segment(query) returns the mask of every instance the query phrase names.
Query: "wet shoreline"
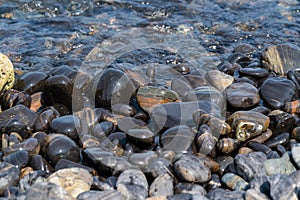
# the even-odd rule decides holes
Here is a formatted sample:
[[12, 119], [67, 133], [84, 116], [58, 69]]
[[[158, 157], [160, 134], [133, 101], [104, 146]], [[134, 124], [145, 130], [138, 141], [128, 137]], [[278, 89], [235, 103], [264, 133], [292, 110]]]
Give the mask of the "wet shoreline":
[[300, 127], [300, 72], [298, 67], [300, 60], [298, 16], [300, 4], [292, 1], [267, 1], [255, 2], [244, 0], [233, 3], [221, 0], [209, 1], [184, 1], [152, 2], [119, 0], [115, 1], [34, 1], [26, 2], [6, 0], [0, 3], [0, 52], [7, 55], [15, 67], [15, 79], [13, 87], [9, 90], [12, 80], [3, 74], [1, 80], [7, 81], [0, 94], [1, 111], [0, 115], [1, 147], [0, 178], [7, 180], [0, 183], [0, 196], [4, 199], [36, 199], [40, 198], [73, 199], [147, 199], [151, 200], [194, 199], [294, 199], [300, 198]]

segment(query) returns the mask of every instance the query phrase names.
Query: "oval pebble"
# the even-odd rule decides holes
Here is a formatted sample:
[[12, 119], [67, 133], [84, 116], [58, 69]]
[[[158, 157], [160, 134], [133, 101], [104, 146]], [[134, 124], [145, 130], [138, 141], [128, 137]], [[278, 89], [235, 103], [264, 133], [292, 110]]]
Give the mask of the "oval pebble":
[[179, 178], [185, 181], [191, 182], [202, 183], [207, 181], [210, 180], [211, 176], [211, 172], [209, 168], [204, 164], [202, 160], [201, 160], [195, 156], [189, 155], [183, 155], [180, 159], [175, 162], [173, 167], [175, 171]]
[[52, 174], [47, 178], [47, 182], [52, 183], [53, 183], [60, 186], [69, 193], [72, 197], [76, 198], [80, 193], [87, 191], [89, 191], [93, 181], [92, 175], [86, 170], [82, 168], [68, 168], [66, 169], [62, 169], [57, 171]]
[[225, 91], [225, 92], [227, 99], [227, 100], [232, 107], [237, 108], [247, 108], [252, 107], [258, 104], [260, 100], [260, 98], [259, 93], [257, 88], [250, 84], [245, 82], [241, 82], [237, 83], [234, 83], [227, 87]]
[[170, 196], [174, 194], [173, 187], [173, 179], [167, 174], [162, 174], [155, 179], [150, 186], [149, 191], [149, 196]]
[[149, 196], [148, 195], [148, 183], [146, 178], [144, 174], [139, 170], [132, 169], [128, 169], [120, 174], [116, 185], [117, 187], [117, 191], [118, 191], [124, 195], [127, 199], [144, 199]]

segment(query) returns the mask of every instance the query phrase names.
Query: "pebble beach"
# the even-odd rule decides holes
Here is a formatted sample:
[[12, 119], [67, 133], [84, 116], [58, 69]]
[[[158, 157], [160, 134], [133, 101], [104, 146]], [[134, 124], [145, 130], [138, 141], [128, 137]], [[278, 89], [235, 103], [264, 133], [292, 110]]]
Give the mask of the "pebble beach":
[[2, 0], [0, 4], [0, 159], [0, 199], [68, 199], [85, 200], [89, 199], [168, 200], [212, 200], [216, 199], [229, 200], [295, 200], [300, 198], [300, 70], [299, 17], [300, 3], [296, 1], [274, 1], [264, 0], [257, 2], [246, 0], [231, 1], [215, 0], [174, 0], [170, 1], [94, 0], [69, 1], [65, 0], [26, 1], [20, 0]]

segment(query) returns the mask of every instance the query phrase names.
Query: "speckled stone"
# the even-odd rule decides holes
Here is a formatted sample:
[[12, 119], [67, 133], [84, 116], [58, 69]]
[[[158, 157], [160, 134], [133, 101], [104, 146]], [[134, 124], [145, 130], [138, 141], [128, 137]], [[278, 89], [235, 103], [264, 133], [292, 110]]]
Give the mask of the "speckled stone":
[[237, 173], [246, 180], [249, 181], [253, 179], [254, 177], [258, 176], [265, 175], [265, 172], [263, 166], [264, 161], [268, 160], [267, 159], [266, 155], [264, 153], [260, 152], [252, 152], [248, 154], [239, 154], [234, 158], [235, 166]]
[[149, 196], [148, 195], [148, 184], [147, 180], [145, 176], [140, 170], [130, 169], [121, 173], [119, 177], [118, 178], [116, 186], [117, 186], [117, 190], [125, 196], [127, 200], [140, 199], [144, 199]]
[[62, 169], [55, 172], [48, 177], [47, 180], [50, 183], [54, 183], [60, 186], [69, 193], [72, 197], [76, 198], [80, 193], [90, 190], [93, 180], [92, 175], [86, 170], [82, 168], [68, 168], [66, 169]]
[[173, 179], [169, 176], [171, 175], [166, 174], [162, 174], [155, 179], [150, 186], [149, 191], [149, 196], [170, 196], [174, 194], [173, 187]]
[[238, 191], [240, 190], [232, 191], [219, 188], [218, 188], [214, 190], [213, 190], [206, 195], [207, 198], [212, 200], [216, 199], [225, 200], [223, 199], [230, 200], [244, 199], [245, 191]]
[[298, 169], [300, 169], [300, 146], [294, 146], [293, 148], [292, 146], [291, 152], [292, 158]]
[[226, 186], [232, 190], [242, 190], [246, 189], [246, 188], [248, 184], [244, 179], [237, 175], [232, 173], [227, 173], [223, 175], [221, 179], [222, 183], [226, 185]]
[[27, 192], [25, 198], [26, 200], [33, 199], [39, 199], [44, 200], [48, 199], [63, 200], [73, 200], [77, 199], [73, 197], [66, 191], [60, 186], [56, 184], [47, 182], [40, 182], [32, 185]]
[[14, 68], [12, 63], [9, 58], [5, 55], [1, 53], [0, 54], [0, 91], [4, 90], [8, 90], [13, 87], [14, 83]]
[[289, 176], [284, 174], [278, 174], [274, 175], [269, 178], [270, 190], [270, 195], [271, 199], [281, 200], [285, 200], [289, 199], [294, 200], [298, 199], [296, 192], [297, 193], [298, 193], [296, 188], [296, 184], [295, 184], [293, 179]]
[[289, 154], [287, 151], [281, 158], [277, 159], [270, 159], [265, 161], [263, 165], [267, 175], [271, 175], [282, 174], [286, 174], [288, 175], [296, 171], [296, 169], [290, 160]]
[[126, 198], [120, 192], [113, 190], [100, 191], [98, 190], [91, 190], [82, 193], [78, 195], [77, 200], [125, 200]]

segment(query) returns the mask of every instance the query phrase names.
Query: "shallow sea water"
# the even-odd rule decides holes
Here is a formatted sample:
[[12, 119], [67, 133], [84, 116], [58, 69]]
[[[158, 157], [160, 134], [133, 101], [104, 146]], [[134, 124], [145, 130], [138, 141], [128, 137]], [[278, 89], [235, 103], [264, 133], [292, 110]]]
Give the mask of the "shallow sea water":
[[64, 0], [45, 0], [41, 1], [23, 0], [0, 0], [0, 52], [8, 55], [16, 67], [24, 70], [34, 67], [55, 67], [64, 64], [77, 68], [83, 67], [83, 63], [89, 63], [89, 69], [101, 68], [114, 61], [117, 57], [137, 49], [150, 48], [164, 49], [178, 54], [197, 66], [205, 70], [215, 67], [221, 59], [227, 56], [235, 46], [241, 43], [249, 43], [260, 49], [270, 44], [276, 44], [289, 42], [299, 45], [299, 19], [300, 3], [295, 0], [281, 0], [277, 1], [269, 0], [256, 1], [250, 0], [175, 0], [169, 1], [153, 0], [149, 1], [135, 0], [78, 0], [74, 1]]

